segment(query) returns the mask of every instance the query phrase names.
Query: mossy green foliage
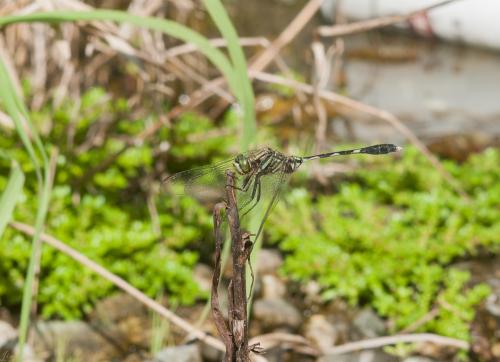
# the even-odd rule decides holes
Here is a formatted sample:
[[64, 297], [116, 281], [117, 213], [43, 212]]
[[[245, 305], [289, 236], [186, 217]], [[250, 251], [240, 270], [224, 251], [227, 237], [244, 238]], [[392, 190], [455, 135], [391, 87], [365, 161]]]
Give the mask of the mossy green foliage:
[[[112, 100], [101, 88], [88, 90], [82, 97], [80, 106], [73, 102], [67, 102], [53, 111], [48, 108], [32, 115], [36, 126], [41, 130], [47, 150], [54, 145], [58, 147], [57, 170], [45, 232], [59, 239], [128, 281], [152, 297], [164, 292], [171, 303], [188, 304], [203, 296], [192, 277], [192, 269], [199, 255], [186, 247], [194, 243], [211, 243], [211, 218], [208, 211], [190, 198], [175, 198], [161, 191], [161, 178], [158, 169], [170, 167], [173, 171], [222, 158], [224, 147], [235, 143], [231, 135], [206, 135], [214, 126], [213, 121], [195, 114], [183, 114], [172, 128], [165, 127], [143, 142], [131, 142], [153, 122], [158, 121], [158, 114], [132, 120], [125, 100]], [[49, 246], [44, 246], [42, 258], [39, 298], [43, 317], [78, 318], [91, 309], [94, 302], [115, 290], [111, 283]], [[30, 253], [29, 237], [8, 228], [0, 241], [0, 305], [19, 306], [22, 296], [22, 287]], [[23, 198], [16, 207], [14, 218], [32, 225], [36, 210], [36, 189], [32, 166], [14, 134], [2, 133], [0, 137], [0, 148], [22, 165], [27, 180]], [[4, 188], [10, 165], [7, 159], [0, 159], [0, 189]], [[232, 129], [235, 117], [227, 117], [222, 126]], [[152, 199], [156, 209], [156, 222], [148, 206]], [[189, 142], [187, 137], [198, 137], [196, 142]], [[112, 162], [106, 163], [110, 156], [117, 153]], [[95, 137], [101, 131], [105, 138]]]
[[300, 281], [317, 280], [322, 286], [324, 299], [342, 297], [353, 303], [371, 304], [379, 313], [393, 321], [394, 331], [419, 323], [431, 310], [437, 309], [437, 316], [419, 326], [418, 331], [430, 331], [445, 335], [465, 339], [469, 338], [468, 325], [474, 315], [474, 308], [490, 291], [484, 284], [467, 289], [468, 273], [448, 266], [455, 260], [465, 255], [474, 255], [480, 248], [497, 253], [500, 249], [500, 151], [491, 149], [471, 157], [465, 164], [445, 163], [446, 168], [457, 178], [471, 198], [470, 202], [454, 193], [432, 166], [413, 147], [407, 147], [399, 161], [389, 157], [378, 157], [360, 168], [355, 178], [341, 183], [338, 192], [332, 195], [321, 195], [313, 200], [311, 193], [303, 189], [295, 189], [272, 214], [267, 230], [272, 241], [276, 242], [288, 254], [282, 271]]
[[[272, 213], [266, 225], [267, 239], [279, 245], [287, 255], [283, 271], [299, 281], [314, 279], [320, 282], [325, 300], [342, 297], [354, 304], [370, 304], [382, 315], [392, 320], [395, 331], [417, 323], [433, 309], [438, 314], [417, 329], [467, 339], [469, 322], [473, 316], [474, 306], [488, 294], [488, 288], [482, 285], [471, 288], [467, 285], [468, 273], [449, 267], [453, 262], [481, 250], [492, 253], [499, 251], [500, 219], [500, 151], [491, 149], [472, 157], [464, 165], [445, 161], [445, 166], [459, 181], [471, 198], [470, 202], [455, 194], [442, 178], [415, 149], [407, 147], [400, 159], [389, 156], [350, 156], [349, 161], [361, 163], [354, 174], [332, 183], [339, 186], [335, 192], [320, 192], [312, 184], [304, 188], [306, 164], [292, 180], [294, 187]], [[209, 253], [213, 246], [210, 212], [191, 199], [159, 192], [162, 174], [175, 172], [221, 160], [237, 151], [236, 133], [237, 119], [231, 112], [219, 123], [194, 113], [183, 115], [145, 140], [139, 142], [139, 135], [160, 116], [154, 113], [134, 116], [124, 100], [114, 100], [101, 89], [91, 89], [82, 96], [79, 103], [67, 102], [53, 110], [49, 108], [32, 115], [48, 150], [55, 144], [59, 151], [55, 184], [45, 231], [66, 243], [130, 282], [153, 297], [164, 292], [172, 303], [190, 303], [203, 296], [192, 278], [192, 267], [198, 259], [198, 250]], [[116, 290], [110, 283], [51, 247], [44, 245], [42, 261], [39, 299], [42, 315], [77, 319], [91, 309], [94, 302]], [[29, 238], [8, 227], [0, 242], [0, 304], [10, 306], [19, 306], [30, 250]], [[32, 225], [36, 206], [36, 189], [32, 166], [14, 133], [0, 134], [0, 148], [20, 164], [26, 176], [24, 196], [15, 209], [15, 219]], [[4, 188], [11, 164], [5, 158], [0, 158], [0, 189]], [[156, 209], [156, 218], [151, 209], [152, 199]], [[100, 132], [106, 135], [101, 138], [91, 137]], [[105, 161], [116, 152], [112, 162]]]

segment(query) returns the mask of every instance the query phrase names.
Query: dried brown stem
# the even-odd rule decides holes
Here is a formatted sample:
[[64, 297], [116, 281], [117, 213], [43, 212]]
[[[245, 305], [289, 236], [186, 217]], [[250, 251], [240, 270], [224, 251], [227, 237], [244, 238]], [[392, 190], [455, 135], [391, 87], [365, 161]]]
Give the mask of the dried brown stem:
[[[199, 49], [194, 45], [190, 43], [186, 43], [170, 48], [164, 52], [164, 56], [168, 58], [171, 57], [177, 57], [181, 55], [199, 51]], [[244, 47], [257, 46], [265, 48], [271, 45], [268, 39], [264, 37], [240, 37], [239, 42], [240, 46]], [[209, 43], [215, 47], [227, 47], [227, 41], [222, 38], [209, 39]]]
[[425, 342], [449, 346], [460, 349], [468, 350], [470, 347], [468, 343], [462, 340], [428, 333], [423, 333], [421, 334], [412, 334], [389, 336], [376, 338], [353, 342], [329, 348], [325, 353], [331, 355], [336, 355], [367, 349], [379, 348], [384, 346], [397, 344], [400, 343], [414, 343]]
[[262, 52], [253, 64], [250, 65], [250, 70], [257, 71], [261, 71], [267, 67], [271, 63], [282, 48], [291, 42], [317, 12], [322, 4], [323, 0], [310, 0], [290, 23], [272, 43], [271, 45]]
[[233, 355], [232, 346], [232, 338], [221, 311], [218, 296], [218, 289], [221, 271], [221, 254], [224, 235], [221, 231], [222, 219], [222, 212], [226, 205], [225, 203], [219, 203], [214, 206], [213, 217], [215, 240], [215, 266], [212, 278], [211, 303], [212, 314], [217, 330], [225, 345], [226, 349], [225, 361], [230, 361], [229, 357]]
[[236, 198], [236, 190], [233, 173], [228, 171], [227, 175], [226, 194], [228, 206], [227, 211], [227, 216], [231, 237], [231, 243], [233, 270], [230, 288], [230, 308], [229, 313], [230, 324], [229, 328], [231, 333], [234, 351], [234, 356], [232, 361], [241, 362], [249, 362], [248, 337], [247, 308], [246, 285], [246, 261], [248, 260], [250, 249], [249, 237], [247, 233], [242, 233], [240, 225], [239, 216]]
[[314, 41], [311, 47], [314, 58], [314, 75], [315, 73], [313, 84], [313, 104], [317, 114], [318, 122], [316, 126], [315, 139], [316, 137], [316, 152], [320, 153], [325, 143], [325, 137], [327, 129], [327, 116], [325, 107], [319, 95], [319, 91], [325, 89], [328, 81], [330, 68], [327, 60], [324, 45], [318, 41]]
[[416, 330], [425, 324], [434, 319], [439, 315], [440, 311], [441, 310], [437, 307], [433, 307], [431, 310], [422, 317], [405, 328], [398, 332], [401, 334], [407, 334], [412, 332]]
[[[171, 322], [192, 336], [213, 347], [224, 352], [224, 344], [219, 340], [206, 334], [172, 312], [131, 285], [123, 279], [112, 273], [102, 266], [91, 260], [87, 257], [67, 245], [61, 241], [47, 234], [42, 233], [41, 238], [42, 241], [68, 256], [101, 276], [112, 283], [116, 286]], [[19, 222], [10, 222], [9, 225], [15, 229], [33, 237], [35, 231], [33, 227]]]
[[318, 357], [322, 354], [317, 348], [311, 345], [310, 341], [309, 341], [301, 335], [297, 335], [284, 332], [274, 332], [272, 333], [259, 335], [252, 338], [249, 342], [251, 344], [256, 344], [260, 345], [265, 349], [269, 350], [277, 347], [282, 345], [282, 348], [292, 349], [296, 351], [300, 351], [300, 353]]
[[[215, 266], [212, 281], [212, 298], [211, 302], [212, 312], [217, 329], [226, 346], [226, 353], [223, 362], [250, 362], [249, 355], [247, 309], [246, 286], [246, 265], [251, 249], [250, 234], [241, 231], [236, 196], [236, 190], [233, 172], [228, 171], [226, 175], [226, 192], [227, 208], [225, 203], [220, 203], [215, 206], [213, 214], [215, 241]], [[222, 219], [221, 213], [226, 206], [226, 214], [231, 236], [232, 263], [233, 263], [231, 279], [228, 288], [228, 325], [224, 320], [219, 305], [217, 288], [219, 284], [221, 268], [221, 251], [224, 236], [221, 232]], [[254, 346], [251, 350], [258, 350], [258, 346]]]
[[[262, 71], [272, 62], [276, 60], [281, 49], [292, 41], [319, 9], [323, 0], [310, 0], [290, 23], [270, 45], [260, 54], [256, 58], [249, 66], [249, 71]], [[183, 108], [194, 108], [209, 97], [214, 87], [221, 87], [226, 83], [224, 77], [220, 77], [206, 83], [200, 88], [191, 94], [190, 95], [190, 103]]]
[[312, 356], [331, 355], [336, 355], [354, 352], [363, 350], [383, 347], [387, 345], [392, 345], [400, 343], [432, 343], [466, 350], [470, 348], [469, 344], [462, 340], [429, 333], [413, 334], [401, 334], [390, 336], [380, 337], [347, 343], [332, 347], [324, 351], [320, 351], [316, 348], [310, 345], [309, 341], [302, 336], [283, 333], [270, 333], [253, 337], [250, 341], [250, 343], [260, 342], [266, 349], [274, 348], [279, 345], [289, 345], [295, 350], [300, 350], [304, 353]]
[[[319, 90], [318, 94], [321, 98], [356, 111], [358, 111], [389, 123], [421, 152], [438, 171], [447, 182], [453, 187], [456, 192], [466, 199], [469, 199], [468, 195], [464, 192], [459, 183], [446, 170], [440, 162], [416, 136], [412, 131], [401, 122], [396, 116], [389, 112], [360, 102], [355, 100], [335, 93], [327, 90]], [[299, 90], [305, 93], [314, 94], [314, 87], [310, 85], [290, 79], [283, 78], [283, 77], [267, 73], [259, 72], [251, 72], [250, 76], [255, 79], [262, 81], [289, 86]]]
[[327, 37], [338, 37], [372, 30], [378, 28], [392, 25], [406, 21], [417, 15], [427, 12], [438, 7], [441, 7], [460, 0], [446, 0], [439, 3], [402, 15], [395, 15], [379, 17], [372, 19], [346, 24], [342, 24], [330, 26], [322, 26], [318, 27], [317, 32], [320, 36]]

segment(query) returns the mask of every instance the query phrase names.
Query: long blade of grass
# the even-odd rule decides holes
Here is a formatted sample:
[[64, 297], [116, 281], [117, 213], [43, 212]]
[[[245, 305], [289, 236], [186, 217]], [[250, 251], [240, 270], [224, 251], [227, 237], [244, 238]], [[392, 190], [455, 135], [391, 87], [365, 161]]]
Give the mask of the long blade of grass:
[[17, 162], [13, 161], [7, 184], [0, 198], [0, 239], [2, 236], [4, 231], [7, 224], [11, 219], [13, 211], [21, 193], [24, 183], [25, 177]]
[[[29, 316], [33, 296], [35, 272], [35, 268], [37, 261], [41, 254], [41, 248], [40, 237], [47, 212], [50, 195], [50, 187], [47, 157], [42, 143], [36, 131], [31, 122], [27, 111], [20, 97], [16, 92], [15, 88], [4, 63], [0, 58], [0, 99], [7, 112], [13, 120], [18, 134], [34, 166], [39, 186], [38, 191], [38, 198], [39, 202], [35, 222], [35, 233], [33, 237], [31, 251], [30, 260], [23, 289], [23, 296], [19, 332], [19, 348], [18, 361], [23, 361], [23, 356], [24, 346], [26, 339], [29, 322]], [[36, 151], [31, 141], [31, 138], [35, 139]], [[42, 164], [39, 160], [40, 155], [42, 159]]]
[[238, 93], [235, 93], [242, 107], [244, 124], [243, 126], [242, 151], [247, 151], [248, 147], [256, 141], [256, 124], [255, 122], [254, 95], [251, 83], [248, 74], [247, 62], [242, 48], [240, 44], [238, 35], [225, 9], [219, 0], [203, 0], [204, 4], [208, 11], [213, 21], [216, 25], [222, 35], [227, 40], [229, 54], [234, 67], [234, 69], [240, 87]]
[[[252, 85], [248, 76], [248, 69], [246, 59], [236, 31], [227, 13], [219, 0], [203, 0], [204, 4], [208, 11], [212, 19], [227, 42], [229, 54], [241, 88], [240, 94], [236, 94], [242, 107], [243, 115], [243, 124], [242, 151], [246, 151], [251, 144], [256, 144], [257, 138], [255, 115], [255, 99]], [[250, 223], [250, 230], [256, 230], [259, 226], [264, 214], [261, 205], [257, 206], [252, 213]], [[256, 265], [256, 261], [262, 245], [262, 236], [253, 242], [254, 244], [250, 258], [251, 265]], [[248, 266], [247, 268], [247, 290], [250, 291], [252, 282], [252, 277], [257, 279], [257, 271], [254, 267], [253, 276]], [[250, 295], [247, 314], [249, 319], [251, 308], [253, 295]], [[223, 254], [223, 264], [229, 256], [228, 253], [225, 257]]]

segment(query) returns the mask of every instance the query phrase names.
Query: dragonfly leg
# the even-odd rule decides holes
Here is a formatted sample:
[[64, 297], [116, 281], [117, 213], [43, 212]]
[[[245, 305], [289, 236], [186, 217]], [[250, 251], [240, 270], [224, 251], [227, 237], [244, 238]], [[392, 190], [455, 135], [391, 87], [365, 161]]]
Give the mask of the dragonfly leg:
[[[249, 189], [252, 183], [253, 182], [251, 182], [255, 173], [256, 172], [254, 172], [249, 175], [246, 176], [243, 181], [242, 186], [239, 190], [239, 191], [244, 192], [248, 192]], [[245, 208], [251, 202], [253, 198], [253, 196], [251, 197], [241, 205], [239, 205], [240, 210]]]
[[253, 174], [253, 173], [251, 174], [246, 176], [243, 182], [242, 187], [240, 191], [247, 192], [250, 186], [251, 182], [250, 182], [252, 178]]
[[244, 217], [247, 214], [257, 205], [260, 200], [261, 194], [261, 187], [260, 176], [256, 175], [252, 192], [250, 199], [247, 203], [253, 202], [251, 203], [253, 203], [243, 214]]
[[[249, 175], [245, 177], [243, 181], [242, 187], [239, 187], [235, 185], [230, 186], [232, 187], [232, 188], [242, 192], [247, 192], [250, 185], [251, 176], [253, 175]], [[226, 186], [228, 186], [227, 184]]]

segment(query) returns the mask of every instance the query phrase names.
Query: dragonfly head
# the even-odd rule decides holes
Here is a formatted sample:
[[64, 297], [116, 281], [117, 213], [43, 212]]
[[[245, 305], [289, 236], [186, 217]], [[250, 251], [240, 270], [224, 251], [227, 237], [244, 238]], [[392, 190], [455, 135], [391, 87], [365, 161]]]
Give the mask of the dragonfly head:
[[251, 170], [251, 166], [247, 156], [243, 155], [244, 154], [239, 154], [235, 159], [233, 163], [233, 164], [237, 171], [240, 175], [244, 175], [250, 172]]
[[303, 161], [302, 157], [290, 156], [287, 161], [286, 166], [285, 172], [290, 173], [294, 172], [302, 165]]

